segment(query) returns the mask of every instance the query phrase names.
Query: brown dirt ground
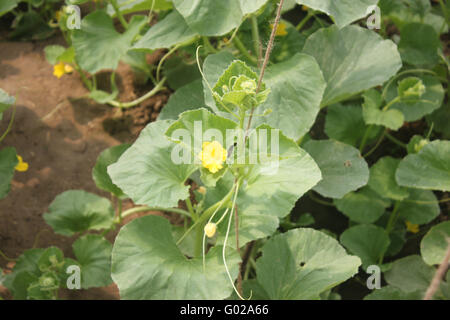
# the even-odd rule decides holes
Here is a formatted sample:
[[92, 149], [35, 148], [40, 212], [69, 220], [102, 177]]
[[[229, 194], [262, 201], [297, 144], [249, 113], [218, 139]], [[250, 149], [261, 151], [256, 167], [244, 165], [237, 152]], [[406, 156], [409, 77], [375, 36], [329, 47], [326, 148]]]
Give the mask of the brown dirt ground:
[[[169, 92], [163, 92], [144, 102], [141, 106], [121, 113], [110, 107], [97, 104], [84, 97], [87, 93], [77, 74], [64, 75], [60, 80], [53, 76], [53, 68], [46, 62], [43, 50], [47, 44], [63, 44], [61, 37], [39, 42], [4, 42], [0, 37], [0, 87], [10, 94], [17, 96], [17, 112], [13, 128], [0, 147], [13, 146], [29, 165], [28, 172], [16, 172], [9, 195], [0, 201], [0, 248], [8, 257], [16, 258], [24, 251], [35, 246], [39, 247], [58, 246], [63, 250], [66, 256], [72, 257], [71, 245], [75, 239], [56, 235], [41, 217], [57, 194], [70, 189], [81, 189], [107, 197], [107, 193], [99, 191], [92, 180], [91, 171], [99, 154], [106, 148], [121, 143], [134, 141], [145, 124], [155, 119], [158, 111], [168, 98]], [[141, 88], [133, 84], [133, 72], [125, 65], [120, 65], [118, 71], [118, 80], [122, 101], [130, 101], [149, 88]], [[105, 288], [63, 292], [61, 296], [67, 299], [119, 299], [118, 289], [114, 284]], [[10, 109], [0, 125], [0, 132], [4, 132], [10, 117]], [[7, 272], [13, 265], [0, 257], [0, 267]], [[6, 289], [0, 286], [0, 296], [11, 298]], [[155, 61], [160, 58], [160, 53], [148, 58]], [[111, 234], [108, 237], [112, 242], [115, 234]], [[126, 202], [125, 208], [132, 205]]]

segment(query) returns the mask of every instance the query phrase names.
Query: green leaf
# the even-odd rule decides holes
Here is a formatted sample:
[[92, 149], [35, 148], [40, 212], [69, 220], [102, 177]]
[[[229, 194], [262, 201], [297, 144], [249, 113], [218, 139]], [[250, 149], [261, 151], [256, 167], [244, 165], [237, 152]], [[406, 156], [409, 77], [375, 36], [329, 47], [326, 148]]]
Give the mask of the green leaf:
[[[225, 267], [222, 260], [222, 252], [220, 247], [214, 247], [206, 254], [205, 271], [202, 265], [202, 258], [187, 259], [177, 247], [172, 236], [170, 223], [166, 219], [156, 216], [144, 216], [130, 222], [121, 229], [116, 239], [112, 254], [112, 278], [119, 288], [121, 299], [164, 299], [183, 300], [206, 299], [223, 299], [229, 296], [232, 290], [231, 284], [225, 272]], [[239, 256], [229, 247], [227, 261], [232, 278], [236, 278], [238, 270]]]
[[401, 36], [399, 46], [399, 51], [404, 62], [416, 66], [434, 66], [439, 61], [439, 57], [437, 51], [440, 46], [439, 36], [432, 26], [425, 24], [412, 22], [405, 25], [401, 28]]
[[177, 120], [179, 115], [184, 112], [190, 110], [201, 108], [206, 108], [203, 89], [202, 80], [198, 79], [180, 88], [173, 93], [170, 97], [167, 103], [163, 108], [159, 114], [158, 120], [164, 120], [168, 119]]
[[8, 95], [5, 91], [0, 88], [0, 114], [7, 110], [9, 108], [14, 104], [16, 100], [15, 97], [11, 96]]
[[18, 162], [17, 156], [15, 148], [11, 147], [6, 147], [0, 150], [0, 199], [4, 198], [10, 190], [10, 185], [14, 175], [15, 167]]
[[340, 235], [340, 243], [352, 253], [360, 257], [362, 261], [363, 267], [365, 269], [369, 266], [378, 264], [380, 257], [384, 255], [390, 244], [390, 240], [386, 231], [382, 228], [374, 225], [364, 224], [360, 225], [357, 225], [346, 230]]
[[199, 71], [198, 67], [196, 63], [187, 63], [181, 58], [177, 56], [167, 60], [164, 65], [163, 68], [164, 75], [167, 77], [167, 82], [171, 89], [175, 90], [175, 91], [182, 87], [200, 79], [201, 79], [201, 75]]
[[446, 191], [450, 191], [450, 141], [440, 140], [435, 140], [426, 145], [416, 154], [409, 154], [401, 161], [395, 174], [396, 181], [399, 185], [413, 188]]
[[[328, 107], [325, 122], [325, 132], [330, 139], [337, 140], [350, 145], [356, 146], [357, 144], [364, 135], [367, 129], [363, 119], [363, 115], [361, 107], [358, 105], [349, 105], [338, 104]], [[375, 130], [371, 132], [373, 137], [376, 132]]]
[[[284, 217], [289, 214], [297, 201], [302, 195], [316, 185], [321, 177], [319, 168], [312, 158], [292, 140], [284, 136], [282, 132], [278, 132], [279, 151], [268, 149], [268, 153], [271, 153], [272, 159], [264, 160], [260, 157], [257, 164], [249, 165], [249, 171], [240, 187], [237, 199], [237, 204], [239, 215], [239, 241], [241, 245], [253, 240], [271, 235], [278, 227], [278, 219]], [[204, 205], [211, 205], [225, 196], [231, 188], [234, 180], [233, 176], [229, 173], [218, 181], [215, 188], [207, 192], [206, 197], [208, 201]], [[266, 130], [267, 136], [267, 143], [271, 146], [272, 135], [276, 136], [276, 130], [272, 132], [272, 128], [266, 125], [262, 125], [255, 130]], [[218, 242], [222, 241], [224, 233], [225, 224], [219, 226], [219, 235]], [[234, 228], [231, 229], [229, 243], [234, 243]], [[218, 213], [217, 220], [222, 215]], [[251, 134], [249, 140], [254, 139]]]
[[54, 33], [54, 29], [49, 26], [47, 21], [36, 11], [28, 11], [17, 16], [14, 22], [14, 30], [9, 33], [9, 38], [13, 39], [30, 40], [42, 40], [47, 38]]
[[443, 105], [428, 116], [426, 118], [427, 123], [431, 126], [433, 123], [433, 127], [435, 131], [442, 133], [442, 138], [447, 140], [450, 139], [450, 126], [447, 124], [450, 123], [450, 102], [447, 102], [447, 103]]
[[447, 251], [449, 245], [450, 233], [450, 221], [446, 221], [432, 227], [428, 232], [423, 238], [420, 245], [420, 249], [423, 260], [429, 265], [440, 265], [443, 261]]
[[407, 293], [412, 293], [416, 291], [420, 291], [424, 294], [430, 283], [435, 272], [434, 268], [425, 264], [420, 256], [416, 255], [412, 255], [397, 260], [392, 264], [392, 268], [384, 274], [387, 283]]
[[1, 4], [0, 2], [0, 17], [5, 14], [17, 7], [19, 0], [3, 0]]
[[[201, 109], [187, 111], [180, 114], [179, 119], [175, 122], [167, 129], [166, 134], [167, 137], [183, 146], [190, 152], [192, 156], [189, 163], [201, 164], [201, 160], [197, 157], [202, 150], [202, 145], [204, 141], [211, 141], [216, 140], [227, 150], [236, 141], [227, 139], [227, 130], [235, 130], [239, 126], [233, 121], [216, 115], [203, 108]], [[184, 133], [188, 133], [189, 137], [182, 137], [176, 136], [180, 129]], [[211, 138], [205, 137], [208, 132], [214, 132]]]
[[[442, 105], [445, 93], [441, 83], [438, 79], [433, 76], [419, 76], [425, 86], [426, 90], [419, 100], [405, 101], [401, 101], [393, 104], [390, 108], [400, 110], [403, 114], [407, 122], [418, 120], [427, 114], [431, 113]], [[392, 85], [388, 90], [386, 96], [386, 102], [388, 103], [394, 99], [398, 95], [398, 90]]]
[[81, 23], [81, 29], [73, 31], [72, 37], [72, 41], [77, 61], [82, 69], [91, 73], [95, 73], [103, 69], [116, 69], [120, 60], [132, 46], [132, 41], [146, 22], [145, 16], [134, 15], [130, 21], [128, 29], [122, 34], [118, 33], [113, 26], [113, 21], [111, 17], [103, 11], [94, 11], [83, 19]]
[[244, 16], [257, 10], [268, 1], [266, 0], [255, 0], [251, 1], [241, 0], [216, 1], [202, 0], [173, 0], [173, 3], [176, 9], [184, 18], [189, 27], [203, 36], [219, 36], [227, 33], [240, 25]]
[[[128, 0], [116, 0], [120, 11], [124, 15], [130, 13], [149, 10], [157, 11], [164, 10], [170, 10], [173, 6], [170, 0], [134, 0], [132, 1]], [[112, 16], [116, 16], [116, 12], [111, 4], [108, 4], [107, 9], [107, 13]]]
[[396, 170], [400, 163], [400, 159], [395, 159], [391, 157], [387, 156], [378, 160], [370, 169], [370, 175], [368, 185], [371, 189], [378, 193], [382, 197], [387, 198], [395, 200], [402, 200], [408, 197], [409, 193], [407, 189], [398, 185], [395, 178], [395, 174]]
[[358, 257], [347, 255], [345, 251], [336, 240], [319, 231], [300, 228], [274, 237], [267, 242], [262, 249], [262, 257], [258, 259], [256, 264], [257, 280], [267, 293], [269, 298], [278, 300], [311, 299], [319, 299], [319, 294], [338, 285], [354, 275], [361, 263]]
[[309, 153], [317, 163], [322, 173], [322, 180], [312, 189], [325, 197], [335, 198], [340, 199], [349, 192], [357, 189], [367, 184], [369, 173], [368, 165], [362, 157], [357, 149], [353, 147], [337, 141], [329, 140], [310, 140], [304, 146], [305, 150]]
[[312, 9], [321, 11], [332, 17], [338, 27], [342, 28], [350, 24], [355, 21], [365, 17], [369, 14], [368, 9], [369, 7], [377, 4], [379, 0], [296, 0], [298, 4], [302, 4], [307, 6]]
[[280, 129], [290, 138], [297, 140], [307, 133], [313, 125], [320, 108], [320, 104], [326, 85], [319, 66], [313, 57], [303, 54], [297, 54], [290, 59], [267, 68], [264, 78], [267, 87], [271, 90], [265, 103], [255, 110], [254, 114], [263, 114], [266, 110], [271, 109], [274, 111], [265, 117], [254, 117], [254, 127], [265, 122], [272, 127]]
[[386, 208], [390, 206], [390, 201], [383, 198], [367, 186], [355, 192], [351, 192], [347, 194], [341, 199], [336, 199], [333, 201], [339, 211], [343, 213], [353, 221], [360, 223], [372, 223], [378, 220], [383, 214]]
[[415, 189], [411, 188], [412, 189], [408, 189], [409, 197], [405, 199], [399, 204], [398, 211], [399, 216], [413, 224], [420, 224], [418, 225], [429, 223], [439, 215], [440, 211], [437, 198], [432, 191]]
[[189, 28], [182, 16], [175, 10], [174, 10], [163, 19], [149, 29], [133, 47], [135, 49], [145, 49], [152, 50], [160, 48], [169, 48], [174, 45], [188, 41], [196, 36], [196, 32]]
[[53, 229], [56, 233], [67, 236], [70, 236], [78, 232], [83, 232], [89, 230], [98, 230], [110, 228], [113, 222], [114, 215], [114, 211], [109, 200], [81, 190], [69, 190], [58, 195], [49, 206], [48, 212], [43, 215], [44, 219]]
[[363, 94], [364, 101], [363, 106], [363, 117], [366, 124], [383, 126], [392, 130], [398, 130], [402, 126], [404, 122], [404, 118], [403, 113], [398, 110], [392, 109], [385, 110], [381, 109], [381, 104], [382, 100], [381, 95], [378, 91], [374, 89], [370, 89]]
[[423, 300], [423, 294], [421, 291], [405, 292], [393, 286], [389, 285], [373, 291], [371, 293], [364, 297], [364, 300]]
[[384, 40], [374, 32], [357, 26], [348, 26], [340, 30], [335, 26], [321, 29], [307, 39], [303, 52], [312, 55], [316, 59], [322, 70], [327, 86], [321, 105], [323, 107], [347, 99], [360, 92], [382, 84], [393, 76], [402, 66], [401, 60], [395, 44], [389, 40]]
[[112, 164], [117, 162], [120, 157], [130, 146], [130, 144], [122, 144], [120, 145], [111, 147], [103, 151], [98, 158], [96, 163], [92, 171], [93, 179], [99, 189], [112, 193], [117, 197], [121, 197], [124, 196], [124, 192], [113, 183], [107, 171], [107, 167]]
[[414, 135], [410, 140], [408, 143], [407, 148], [408, 154], [412, 154], [417, 153], [427, 144], [429, 143], [429, 140], [419, 135]]
[[67, 49], [62, 46], [58, 45], [49, 45], [44, 48], [45, 55], [46, 59], [49, 63], [49, 64], [54, 65], [58, 63], [59, 61], [59, 56], [61, 56], [65, 51]]
[[73, 251], [81, 270], [81, 288], [86, 289], [93, 287], [101, 287], [106, 286], [112, 283], [111, 274], [111, 256], [112, 246], [110, 242], [109, 242], [99, 235], [89, 234], [76, 240], [73, 244]]
[[139, 137], [133, 145], [122, 155], [118, 161], [108, 167], [108, 173], [114, 183], [137, 204], [143, 204], [151, 206], [174, 207], [178, 206], [178, 200], [187, 199], [189, 186], [185, 186], [185, 181], [197, 168], [191, 164], [181, 164], [177, 165], [172, 161], [171, 152], [176, 144], [170, 141], [164, 134], [167, 129], [174, 121], [165, 120], [151, 123], [142, 131]]

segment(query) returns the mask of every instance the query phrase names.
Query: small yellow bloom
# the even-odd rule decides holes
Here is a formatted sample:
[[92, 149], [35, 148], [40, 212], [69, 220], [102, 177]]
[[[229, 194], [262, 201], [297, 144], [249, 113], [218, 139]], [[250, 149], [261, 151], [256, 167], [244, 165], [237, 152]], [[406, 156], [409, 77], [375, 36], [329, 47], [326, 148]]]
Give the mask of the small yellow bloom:
[[419, 225], [417, 224], [413, 224], [408, 221], [406, 221], [406, 226], [408, 231], [412, 233], [418, 233], [419, 231]]
[[15, 170], [20, 172], [24, 172], [27, 171], [29, 166], [27, 162], [24, 162], [22, 157], [19, 155], [17, 155], [18, 163], [15, 167]]
[[61, 10], [59, 10], [55, 12], [55, 18], [57, 22], [59, 22], [63, 14]]
[[[284, 36], [288, 34], [286, 30], [286, 24], [284, 22], [280, 22], [275, 33], [276, 36]], [[273, 24], [270, 24], [271, 29], [273, 30], [274, 26]]]
[[54, 66], [54, 70], [53, 75], [57, 77], [58, 79], [62, 77], [65, 74], [73, 72], [73, 68], [69, 65], [62, 62], [60, 62]]
[[227, 152], [217, 140], [212, 142], [204, 142], [202, 146], [202, 150], [198, 156], [202, 162], [202, 166], [208, 169], [211, 173], [215, 173], [219, 171], [219, 170], [223, 168], [223, 163], [226, 159], [227, 155]]
[[197, 191], [201, 194], [204, 195], [206, 194], [206, 188], [202, 186], [200, 186]]
[[218, 226], [214, 223], [207, 223], [204, 228], [204, 231], [207, 237], [211, 238], [215, 235], [217, 227]]
[[301, 9], [304, 11], [308, 11], [309, 7], [308, 7], [304, 5], [302, 5]]

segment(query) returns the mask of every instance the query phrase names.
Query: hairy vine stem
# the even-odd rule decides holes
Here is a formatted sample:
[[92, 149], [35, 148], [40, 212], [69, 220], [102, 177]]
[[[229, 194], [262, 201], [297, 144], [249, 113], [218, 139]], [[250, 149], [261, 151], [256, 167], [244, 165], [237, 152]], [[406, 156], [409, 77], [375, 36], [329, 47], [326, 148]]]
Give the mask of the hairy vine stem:
[[447, 250], [443, 260], [435, 273], [435, 274], [427, 290], [423, 299], [424, 300], [431, 300], [439, 287], [439, 285], [445, 274], [448, 268], [450, 259], [450, 238], [447, 239], [448, 245]]
[[[276, 33], [281, 17], [281, 12], [284, 1], [285, 0], [280, 0], [277, 11], [276, 17], [273, 26], [270, 38], [267, 49], [266, 50], [264, 60], [261, 69], [256, 90], [256, 94], [259, 92], [262, 82], [264, 76], [265, 70], [268, 64], [271, 52], [273, 48]], [[247, 127], [245, 137], [247, 138], [248, 137], [248, 133], [250, 129], [255, 107], [252, 107], [247, 125]]]

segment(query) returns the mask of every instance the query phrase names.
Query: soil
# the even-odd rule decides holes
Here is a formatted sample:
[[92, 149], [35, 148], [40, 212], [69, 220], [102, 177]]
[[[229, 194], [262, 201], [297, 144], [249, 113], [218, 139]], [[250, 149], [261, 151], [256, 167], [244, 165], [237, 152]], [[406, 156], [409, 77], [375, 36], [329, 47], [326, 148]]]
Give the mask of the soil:
[[[99, 155], [104, 149], [121, 143], [134, 141], [145, 124], [155, 119], [159, 110], [166, 102], [170, 93], [166, 90], [146, 101], [140, 106], [123, 112], [108, 106], [96, 104], [91, 100], [82, 97], [88, 93], [77, 74], [64, 75], [60, 80], [53, 76], [53, 67], [46, 61], [43, 49], [48, 44], [64, 44], [62, 38], [58, 37], [38, 42], [5, 42], [0, 38], [0, 88], [17, 97], [17, 110], [13, 128], [0, 147], [13, 146], [29, 165], [28, 171], [15, 173], [10, 192], [6, 198], [0, 200], [0, 248], [9, 258], [16, 258], [24, 251], [33, 247], [43, 248], [54, 245], [60, 247], [68, 257], [73, 257], [71, 247], [75, 237], [69, 238], [56, 235], [42, 218], [49, 205], [58, 194], [71, 189], [82, 189], [102, 196], [109, 197], [107, 193], [99, 191], [92, 180], [91, 171]], [[120, 64], [118, 71], [118, 80], [121, 101], [130, 101], [152, 88], [135, 85], [133, 72], [125, 65]], [[119, 299], [118, 289], [114, 284], [105, 288], [63, 292], [61, 297], [68, 299]], [[14, 264], [0, 257], [0, 266], [6, 273]], [[10, 109], [0, 124], [0, 132], [4, 132], [11, 115]], [[0, 287], [0, 295], [7, 299], [11, 297], [5, 288]], [[161, 53], [156, 53], [148, 59], [157, 61], [160, 57]], [[107, 237], [112, 241], [115, 235], [111, 234]], [[99, 85], [103, 77], [99, 75]], [[132, 205], [126, 202], [125, 208]]]

